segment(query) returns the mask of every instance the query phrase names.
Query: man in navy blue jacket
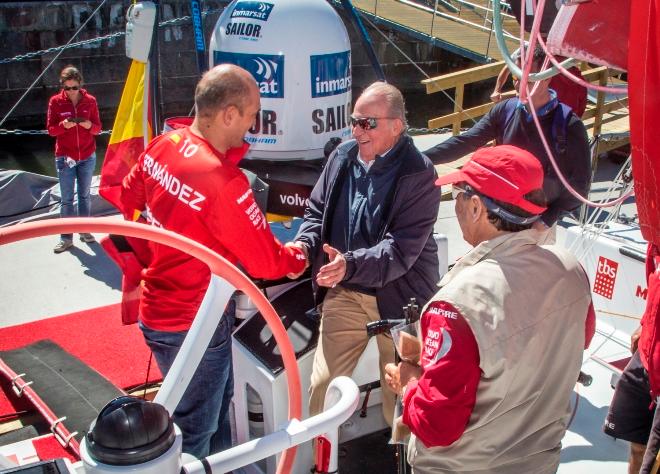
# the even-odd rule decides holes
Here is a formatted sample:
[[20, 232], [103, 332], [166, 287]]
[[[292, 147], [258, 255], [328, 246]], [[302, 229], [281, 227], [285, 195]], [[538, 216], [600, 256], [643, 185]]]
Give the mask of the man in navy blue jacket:
[[[435, 293], [439, 277], [437, 246], [432, 234], [438, 212], [441, 193], [434, 183], [436, 172], [431, 162], [417, 150], [410, 137], [406, 133], [405, 105], [401, 92], [393, 86], [382, 82], [376, 82], [367, 88], [356, 102], [351, 120], [354, 139], [338, 146], [331, 156], [311, 194], [308, 208], [296, 241], [307, 253], [312, 269], [317, 302], [322, 302], [320, 337], [315, 354], [310, 393], [310, 416], [321, 412], [327, 386], [332, 379], [340, 375], [351, 375], [368, 342], [365, 325], [374, 320], [401, 317], [403, 308], [413, 296], [421, 306]], [[377, 339], [380, 357], [381, 383], [384, 387], [384, 366], [395, 359], [392, 339], [381, 334]], [[388, 424], [392, 421], [394, 396], [383, 389], [383, 412]]]
[[[460, 135], [452, 137], [425, 151], [434, 164], [445, 164], [475, 151], [492, 140], [499, 144], [513, 145], [532, 153], [542, 164], [545, 178], [543, 188], [547, 199], [548, 207], [535, 227], [541, 231], [542, 224], [551, 228], [562, 214], [574, 210], [580, 205], [580, 201], [564, 187], [553, 167], [531, 115], [529, 105], [522, 105], [516, 97], [498, 103], [474, 126]], [[550, 78], [539, 83], [536, 90], [530, 97], [538, 116], [545, 137], [563, 175], [574, 189], [584, 197], [588, 193], [591, 176], [591, 160], [587, 134], [583, 123], [570, 109], [559, 101], [555, 92], [549, 88]], [[541, 68], [544, 58], [543, 52], [539, 50], [534, 53], [532, 71], [537, 71]], [[514, 86], [518, 89], [519, 83], [518, 78], [514, 78]]]

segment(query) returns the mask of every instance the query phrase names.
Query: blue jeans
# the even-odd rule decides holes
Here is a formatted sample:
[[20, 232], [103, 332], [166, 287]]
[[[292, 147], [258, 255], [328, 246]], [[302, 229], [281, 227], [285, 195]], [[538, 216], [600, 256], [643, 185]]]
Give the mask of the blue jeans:
[[[95, 168], [96, 159], [96, 155], [94, 152], [90, 157], [77, 162], [72, 168], [67, 165], [65, 156], [56, 156], [55, 161], [60, 187], [61, 197], [61, 209], [60, 213], [61, 217], [75, 217], [76, 215], [74, 208], [74, 187], [77, 180], [78, 206], [78, 216], [83, 217], [89, 217], [91, 212], [90, 186]], [[61, 239], [71, 241], [73, 237], [72, 234], [62, 234]]]
[[[201, 361], [173, 415], [173, 419], [183, 433], [183, 451], [192, 455], [199, 459], [231, 447], [231, 431], [228, 413], [231, 400], [233, 396], [233, 378], [231, 340], [231, 333], [234, 323], [234, 301], [230, 301], [221, 321], [217, 328]], [[163, 375], [167, 374], [182, 344], [187, 332], [168, 332], [149, 329], [140, 322], [139, 325]]]

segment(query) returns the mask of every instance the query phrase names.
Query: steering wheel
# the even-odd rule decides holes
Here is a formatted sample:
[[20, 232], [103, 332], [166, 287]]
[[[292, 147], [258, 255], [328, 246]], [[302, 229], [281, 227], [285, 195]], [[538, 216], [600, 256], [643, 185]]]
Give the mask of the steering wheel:
[[[27, 239], [55, 234], [79, 233], [83, 232], [96, 233], [110, 233], [145, 239], [177, 249], [202, 261], [208, 265], [212, 273], [247, 295], [254, 303], [268, 324], [281, 351], [284, 367], [287, 372], [288, 398], [288, 419], [301, 419], [301, 382], [294, 349], [285, 329], [276, 312], [266, 297], [248, 277], [232, 264], [215, 252], [189, 238], [164, 229], [145, 224], [120, 220], [110, 217], [104, 218], [67, 218], [18, 224], [11, 227], [0, 229], [0, 245]], [[295, 458], [296, 446], [288, 449], [282, 456], [278, 465], [277, 473], [290, 473]]]

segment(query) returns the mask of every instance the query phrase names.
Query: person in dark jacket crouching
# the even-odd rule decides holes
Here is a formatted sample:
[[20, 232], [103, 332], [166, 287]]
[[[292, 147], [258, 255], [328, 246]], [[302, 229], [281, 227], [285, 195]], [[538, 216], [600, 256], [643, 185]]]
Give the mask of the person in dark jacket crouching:
[[[436, 173], [431, 162], [417, 150], [412, 140], [406, 133], [405, 105], [401, 92], [393, 86], [382, 82], [376, 82], [367, 88], [356, 102], [351, 120], [354, 139], [339, 145], [330, 157], [312, 193], [296, 243], [306, 251], [311, 265], [317, 302], [323, 301], [320, 334], [314, 360], [310, 392], [310, 417], [322, 411], [326, 388], [332, 379], [341, 375], [350, 376], [368, 342], [365, 324], [374, 320], [401, 317], [403, 307], [414, 297], [420, 305], [426, 303], [435, 292], [439, 277], [437, 246], [432, 234], [438, 212], [441, 192], [434, 184]], [[391, 337], [379, 335], [377, 340], [380, 357], [381, 382], [384, 386], [384, 366], [395, 359]], [[383, 390], [383, 413], [388, 424], [393, 420], [394, 395]]]

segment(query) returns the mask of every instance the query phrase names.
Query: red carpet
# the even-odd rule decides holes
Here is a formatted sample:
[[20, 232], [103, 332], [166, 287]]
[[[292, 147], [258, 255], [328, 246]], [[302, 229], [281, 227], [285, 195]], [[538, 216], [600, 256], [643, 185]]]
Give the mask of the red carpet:
[[[115, 385], [123, 389], [140, 385], [145, 382], [150, 356], [150, 352], [143, 339], [141, 332], [136, 324], [125, 326], [121, 324], [120, 303], [107, 306], [0, 329], [0, 351], [15, 349], [43, 339], [49, 339], [100, 373]], [[2, 383], [4, 391], [0, 395], [0, 415], [15, 412], [23, 406], [11, 393], [12, 403], [5, 396], [6, 384]], [[149, 377], [150, 382], [161, 380], [162, 376], [153, 360]]]
[[38, 455], [40, 460], [47, 460], [61, 458], [66, 458], [73, 463], [77, 462], [79, 460], [68, 451], [51, 435], [40, 437], [32, 440], [32, 443]]

